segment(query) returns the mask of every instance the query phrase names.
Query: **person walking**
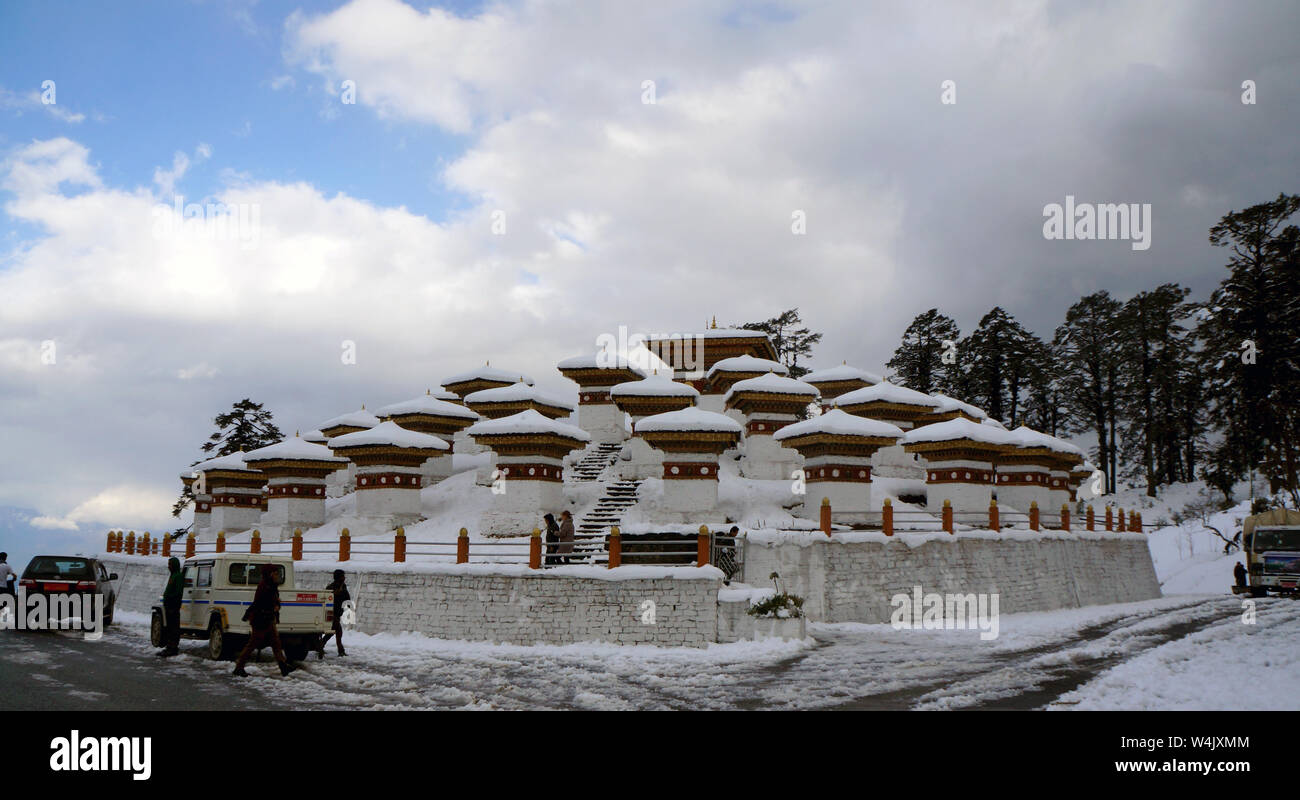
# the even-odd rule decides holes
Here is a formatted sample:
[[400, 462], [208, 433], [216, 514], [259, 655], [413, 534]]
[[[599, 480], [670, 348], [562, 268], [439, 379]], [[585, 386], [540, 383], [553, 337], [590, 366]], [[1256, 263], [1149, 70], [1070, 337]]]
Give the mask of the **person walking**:
[[0, 552], [0, 594], [5, 594], [14, 595], [15, 593], [11, 584], [15, 579], [15, 572], [7, 562], [7, 552]]
[[163, 648], [156, 654], [164, 658], [179, 655], [180, 627], [180, 613], [183, 601], [184, 583], [184, 575], [179, 558], [172, 556], [168, 562], [169, 576], [162, 596], [164, 624], [162, 640]]
[[276, 627], [280, 603], [277, 581], [277, 567], [270, 563], [262, 565], [262, 577], [256, 589], [253, 601], [242, 617], [250, 623], [250, 635], [247, 643], [237, 658], [233, 675], [244, 677], [248, 676], [243, 667], [250, 655], [255, 651], [269, 645], [272, 649], [282, 675], [287, 675], [295, 668], [286, 661]]
[[736, 560], [737, 538], [740, 532], [738, 526], [732, 526], [726, 537], [718, 537], [725, 539], [731, 539], [729, 543], [725, 541], [716, 543], [717, 555], [717, 561], [716, 565], [724, 574], [724, 585], [728, 585], [739, 569]]
[[558, 561], [556, 554], [556, 550], [560, 528], [559, 524], [552, 513], [546, 513], [544, 517], [546, 528], [545, 538], [546, 546], [546, 557], [545, 562], [547, 566], [554, 566]]
[[332, 632], [325, 635], [321, 640], [317, 651], [318, 659], [324, 659], [324, 649], [331, 636], [335, 637], [338, 656], [346, 656], [342, 639], [343, 632], [341, 619], [344, 611], [344, 604], [352, 599], [346, 586], [344, 569], [336, 569], [333, 573], [333, 581], [324, 588], [333, 592], [334, 600], [334, 608]]
[[558, 543], [557, 551], [565, 564], [571, 563], [571, 555], [574, 551], [575, 533], [574, 525], [570, 511], [564, 510], [561, 515], [561, 522], [558, 535]]
[[1247, 570], [1241, 562], [1238, 562], [1234, 567], [1234, 575], [1237, 587], [1247, 587]]

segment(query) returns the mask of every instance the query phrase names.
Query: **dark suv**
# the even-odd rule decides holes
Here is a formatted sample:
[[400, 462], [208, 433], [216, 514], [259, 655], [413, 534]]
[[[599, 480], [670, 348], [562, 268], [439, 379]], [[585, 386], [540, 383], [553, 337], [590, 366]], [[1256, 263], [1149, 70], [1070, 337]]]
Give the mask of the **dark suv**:
[[105, 627], [112, 624], [117, 592], [113, 582], [118, 580], [117, 573], [109, 573], [104, 564], [96, 559], [82, 556], [37, 555], [31, 560], [23, 573], [19, 583], [26, 594], [53, 593], [104, 595], [103, 623]]

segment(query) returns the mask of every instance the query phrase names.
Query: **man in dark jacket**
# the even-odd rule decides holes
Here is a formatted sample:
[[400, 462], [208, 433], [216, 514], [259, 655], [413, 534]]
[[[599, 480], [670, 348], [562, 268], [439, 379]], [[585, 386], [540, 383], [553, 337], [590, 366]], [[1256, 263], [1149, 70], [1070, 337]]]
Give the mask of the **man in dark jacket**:
[[334, 606], [332, 633], [326, 634], [321, 640], [317, 652], [319, 660], [324, 658], [324, 648], [331, 636], [335, 637], [338, 656], [346, 656], [342, 641], [342, 616], [344, 612], [344, 604], [352, 599], [345, 583], [345, 572], [340, 569], [336, 569], [333, 574], [333, 581], [324, 588], [333, 592]]
[[180, 616], [184, 587], [184, 575], [179, 558], [171, 557], [168, 562], [169, 576], [162, 596], [163, 604], [164, 627], [162, 639], [163, 649], [158, 652], [159, 657], [171, 657], [179, 654], [180, 626]]
[[1234, 568], [1234, 575], [1237, 587], [1247, 587], [1247, 570], [1239, 561]]
[[253, 601], [244, 614], [244, 619], [249, 622], [251, 630], [248, 642], [238, 656], [233, 674], [244, 677], [248, 676], [243, 667], [250, 655], [255, 651], [269, 645], [272, 649], [282, 675], [288, 675], [293, 669], [288, 663], [284, 655], [276, 626], [280, 606], [280, 602], [276, 577], [277, 567], [273, 564], [264, 564], [262, 568], [262, 577], [256, 589]]

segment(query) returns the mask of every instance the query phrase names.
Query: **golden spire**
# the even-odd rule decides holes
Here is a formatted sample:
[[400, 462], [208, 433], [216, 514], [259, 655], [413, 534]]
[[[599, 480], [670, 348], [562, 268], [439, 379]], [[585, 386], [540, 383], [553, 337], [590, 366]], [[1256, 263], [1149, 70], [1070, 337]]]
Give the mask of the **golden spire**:
[[714, 315], [712, 319], [711, 328], [712, 329], [717, 329], [716, 315]]
[[299, 430], [295, 430], [295, 438], [299, 438], [300, 431]]
[[431, 394], [431, 389], [426, 388], [426, 396], [430, 396]]

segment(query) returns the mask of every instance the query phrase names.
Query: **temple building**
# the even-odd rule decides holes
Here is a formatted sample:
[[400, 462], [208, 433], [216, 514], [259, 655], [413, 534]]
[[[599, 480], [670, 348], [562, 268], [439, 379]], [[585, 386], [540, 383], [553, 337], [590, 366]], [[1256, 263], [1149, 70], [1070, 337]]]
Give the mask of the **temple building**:
[[578, 425], [590, 435], [593, 442], [605, 444], [620, 444], [631, 435], [624, 421], [624, 413], [615, 403], [610, 393], [613, 387], [620, 384], [641, 379], [644, 375], [640, 369], [631, 365], [611, 366], [606, 363], [609, 359], [601, 354], [575, 356], [559, 362], [557, 368], [563, 376], [578, 384]]
[[818, 519], [820, 503], [823, 498], [830, 500], [833, 521], [844, 523], [862, 523], [868, 521], [870, 512], [879, 511], [880, 504], [872, 496], [871, 458], [878, 449], [895, 445], [905, 434], [900, 428], [889, 423], [851, 415], [839, 409], [832, 409], [824, 414], [783, 427], [772, 437], [782, 445], [797, 450], [804, 460], [805, 494], [801, 515], [809, 519]]
[[423, 482], [422, 467], [428, 459], [450, 449], [448, 444], [440, 438], [404, 428], [391, 421], [385, 421], [371, 428], [332, 438], [329, 447], [337, 455], [347, 458], [355, 465], [355, 517], [357, 526], [372, 529], [393, 529], [400, 525], [410, 525], [422, 517], [420, 492]]
[[937, 514], [947, 501], [956, 513], [986, 513], [990, 505], [994, 481], [994, 465], [1002, 455], [1014, 447], [1013, 438], [1006, 432], [961, 418], [922, 426], [907, 432], [900, 441], [907, 451], [922, 456], [925, 460], [927, 496], [927, 510]]
[[630, 417], [634, 435], [624, 444], [620, 456], [619, 473], [624, 479], [631, 480], [659, 477], [662, 470], [663, 453], [649, 445], [644, 438], [637, 435], [637, 424], [646, 417], [693, 407], [699, 397], [699, 391], [688, 384], [671, 380], [665, 375], [654, 373], [642, 379], [623, 383], [611, 388], [610, 395], [619, 410]]
[[[376, 414], [385, 420], [391, 420], [403, 428], [438, 437], [450, 445], [455, 441], [455, 436], [481, 418], [477, 412], [456, 402], [437, 397], [430, 391], [426, 391], [426, 395], [379, 408]], [[427, 460], [421, 469], [425, 485], [433, 485], [451, 475], [453, 470], [452, 454], [450, 450]]]
[[785, 426], [799, 421], [819, 396], [818, 389], [802, 381], [770, 373], [731, 384], [724, 398], [725, 408], [741, 413], [745, 432], [741, 462], [741, 474], [747, 478], [763, 480], [795, 479], [795, 470], [802, 466], [802, 458], [796, 450], [786, 447], [773, 439], [773, 434]]
[[652, 519], [659, 524], [699, 524], [703, 522], [717, 525], [716, 512], [718, 501], [718, 456], [738, 444], [742, 431], [741, 425], [725, 415], [696, 408], [685, 408], [644, 418], [637, 425], [635, 434], [664, 455], [661, 462], [663, 485], [662, 502], [652, 511]]
[[674, 379], [690, 382], [699, 390], [708, 372], [717, 362], [729, 358], [746, 355], [773, 361], [779, 360], [776, 348], [766, 334], [759, 331], [717, 328], [715, 319], [713, 327], [699, 332], [671, 335], [653, 335], [646, 337], [646, 348], [674, 370]]
[[201, 462], [191, 469], [199, 476], [192, 485], [197, 487], [200, 481], [206, 490], [207, 504], [209, 508], [208, 527], [212, 539], [219, 530], [229, 533], [245, 531], [257, 526], [266, 507], [266, 499], [261, 488], [266, 482], [265, 474], [249, 466], [244, 459], [244, 453], [239, 452]]
[[[776, 361], [745, 355], [721, 360], [714, 364], [707, 373], [697, 406], [706, 410], [722, 413], [725, 411], [725, 398], [731, 386], [737, 382], [754, 378], [770, 373], [781, 376], [788, 375], [788, 368]], [[730, 415], [742, 422], [741, 414]]]
[[308, 529], [326, 523], [326, 479], [330, 474], [347, 468], [349, 460], [334, 455], [328, 447], [295, 437], [245, 454], [244, 460], [247, 465], [260, 471], [267, 479], [267, 507], [257, 524], [264, 540], [275, 541], [289, 538], [295, 528]]
[[811, 371], [801, 379], [817, 388], [821, 396], [822, 410], [826, 411], [833, 407], [833, 401], [842, 395], [855, 390], [865, 388], [883, 382], [881, 376], [844, 364], [839, 366]]
[[468, 395], [481, 390], [509, 386], [517, 382], [534, 385], [533, 379], [521, 373], [491, 367], [488, 361], [484, 366], [446, 378], [441, 383], [442, 388], [462, 399]]

